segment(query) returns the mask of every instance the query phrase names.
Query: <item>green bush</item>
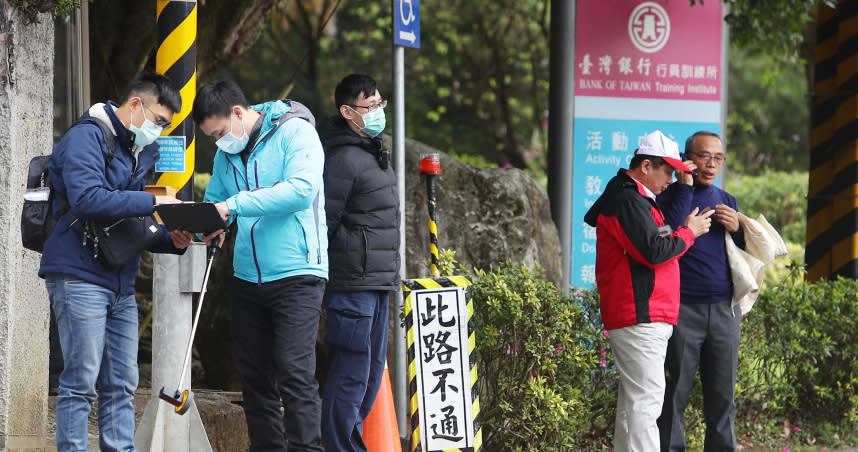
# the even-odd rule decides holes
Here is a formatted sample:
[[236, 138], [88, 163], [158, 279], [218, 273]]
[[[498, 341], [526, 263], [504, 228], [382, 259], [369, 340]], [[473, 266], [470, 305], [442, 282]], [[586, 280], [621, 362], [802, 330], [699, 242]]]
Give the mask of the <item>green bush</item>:
[[802, 280], [799, 266], [793, 266], [794, 275], [779, 285], [763, 290], [753, 309], [745, 318], [740, 356], [739, 387], [737, 404], [745, 411], [756, 413], [766, 417], [784, 419], [793, 423], [836, 424], [847, 419], [854, 426], [858, 420], [858, 346], [854, 336], [858, 323], [858, 280], [846, 279], [809, 283]]
[[[531, 270], [508, 262], [495, 269], [474, 271], [473, 298], [484, 449], [493, 451], [610, 450], [614, 425], [618, 377], [599, 314], [598, 292], [573, 288], [567, 297], [545, 279], [541, 270]], [[743, 320], [737, 387], [737, 438], [769, 447], [854, 444], [858, 437], [858, 343], [853, 338], [858, 322], [858, 281], [845, 279], [810, 284], [804, 281], [801, 266], [794, 262], [777, 273], [787, 272], [783, 280], [764, 289], [753, 309]], [[686, 412], [686, 435], [690, 450], [702, 449], [705, 428], [702, 413], [702, 394], [697, 383]], [[453, 251], [441, 250], [439, 267], [449, 274], [463, 272], [455, 263]]]
[[[600, 365], [601, 327], [594, 325], [586, 309], [582, 308], [583, 296], [567, 298], [545, 278], [542, 271], [518, 267], [509, 262], [489, 271], [477, 270], [472, 292], [475, 314], [484, 449], [495, 451], [581, 450], [590, 427], [594, 380], [609, 371]], [[603, 416], [604, 423], [612, 425], [612, 417]], [[611, 395], [599, 394], [602, 399]]]
[[806, 214], [808, 183], [808, 172], [770, 172], [759, 176], [747, 176], [730, 174], [725, 178], [726, 184], [725, 189], [736, 198], [740, 210], [750, 217], [755, 218], [762, 213], [775, 229], [779, 231], [785, 241], [800, 244], [805, 244], [806, 228]]
[[613, 435], [617, 396], [619, 381], [613, 357], [604, 327], [600, 317], [599, 306], [599, 293], [595, 290], [573, 288], [572, 297], [581, 305], [583, 312], [583, 318], [579, 327], [583, 332], [587, 346], [594, 350], [598, 350], [599, 356], [598, 368], [589, 369], [590, 379], [588, 385], [583, 388], [587, 410], [584, 415], [588, 421], [581, 450], [610, 450]]

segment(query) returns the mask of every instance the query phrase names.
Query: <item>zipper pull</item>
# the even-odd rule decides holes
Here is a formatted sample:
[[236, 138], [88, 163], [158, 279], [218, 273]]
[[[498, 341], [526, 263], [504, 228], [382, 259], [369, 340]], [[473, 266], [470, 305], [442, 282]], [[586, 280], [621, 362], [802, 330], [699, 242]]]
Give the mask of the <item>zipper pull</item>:
[[82, 246], [85, 247], [87, 246], [87, 243], [90, 238], [90, 231], [86, 224], [83, 228], [82, 231]]
[[308, 249], [307, 258], [307, 263], [309, 264], [311, 261], [311, 254], [309, 250]]
[[93, 257], [96, 259], [98, 259], [98, 250], [99, 252], [98, 237], [96, 236], [94, 236], [93, 241], [93, 248], [94, 252]]

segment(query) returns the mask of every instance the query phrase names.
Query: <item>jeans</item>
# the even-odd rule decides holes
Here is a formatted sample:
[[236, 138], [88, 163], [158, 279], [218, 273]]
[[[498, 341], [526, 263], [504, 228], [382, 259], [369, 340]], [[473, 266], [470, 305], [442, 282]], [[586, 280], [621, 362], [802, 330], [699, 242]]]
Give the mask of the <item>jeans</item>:
[[325, 280], [314, 276], [296, 276], [261, 284], [233, 278], [232, 296], [232, 311], [234, 359], [242, 385], [245, 413], [252, 452], [269, 451], [322, 451], [320, 425], [320, 412], [321, 404], [318, 394], [318, 383], [315, 376], [316, 358], [315, 350], [322, 300], [325, 288]]
[[385, 291], [364, 291], [360, 292], [328, 292], [325, 297], [326, 317], [325, 341], [328, 358], [328, 372], [322, 406], [322, 433], [328, 450], [342, 452], [366, 452], [367, 448], [362, 439], [363, 423], [373, 406], [383, 376], [387, 345], [389, 308], [388, 303], [389, 293]]
[[138, 383], [137, 355], [138, 337], [138, 313], [134, 295], [120, 296], [108, 289], [61, 274], [49, 274], [46, 279], [46, 285], [55, 314], [65, 366], [60, 376], [56, 412], [58, 451], [87, 451], [88, 431], [88, 418], [93, 400], [98, 400], [98, 420], [100, 435], [100, 450], [105, 451], [136, 451], [133, 442], [135, 420], [132, 399]]

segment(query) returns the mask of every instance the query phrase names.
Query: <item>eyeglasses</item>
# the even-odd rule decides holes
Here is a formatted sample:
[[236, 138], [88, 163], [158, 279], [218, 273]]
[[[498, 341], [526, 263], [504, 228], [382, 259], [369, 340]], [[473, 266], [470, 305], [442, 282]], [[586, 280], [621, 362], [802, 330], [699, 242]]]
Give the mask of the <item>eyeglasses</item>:
[[[147, 108], [141, 99], [141, 106], [147, 110], [158, 120], [155, 124], [165, 130], [171, 125], [171, 122], [162, 117], [160, 117], [153, 111], [148, 107]], [[145, 111], [144, 113], [144, 119], [145, 117]]]
[[351, 107], [356, 108], [363, 108], [367, 110], [369, 112], [373, 112], [380, 108], [383, 109], [385, 108], [387, 104], [387, 100], [382, 100], [378, 103], [367, 106], [356, 105], [346, 104]]
[[692, 154], [697, 156], [703, 163], [708, 163], [712, 161], [719, 165], [723, 164], [726, 160], [725, 156], [721, 154], [717, 154], [713, 155], [708, 153], [698, 153], [694, 152]]

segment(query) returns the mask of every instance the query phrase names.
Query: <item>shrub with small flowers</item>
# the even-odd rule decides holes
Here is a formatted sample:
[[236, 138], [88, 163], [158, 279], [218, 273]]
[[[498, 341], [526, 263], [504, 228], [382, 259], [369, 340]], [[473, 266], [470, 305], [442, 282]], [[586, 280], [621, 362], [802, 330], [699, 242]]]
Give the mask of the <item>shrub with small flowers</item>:
[[[495, 451], [583, 450], [588, 442], [584, 433], [590, 430], [591, 403], [594, 387], [593, 382], [599, 375], [609, 373], [607, 355], [595, 335], [603, 338], [600, 325], [593, 325], [583, 302], [583, 292], [567, 298], [551, 283], [546, 281], [542, 270], [533, 270], [507, 262], [496, 269], [475, 272], [472, 298], [474, 303], [484, 449]], [[598, 365], [604, 359], [605, 367]]]
[[584, 390], [584, 395], [588, 405], [586, 416], [589, 421], [582, 450], [600, 450], [609, 448], [613, 434], [614, 422], [616, 411], [616, 402], [619, 380], [609, 342], [609, 332], [605, 330], [600, 317], [599, 308], [599, 296], [597, 291], [574, 288], [571, 296], [579, 303], [583, 310], [584, 318], [583, 326], [586, 330], [587, 343], [594, 349], [598, 350], [598, 367], [590, 371], [590, 383]]

